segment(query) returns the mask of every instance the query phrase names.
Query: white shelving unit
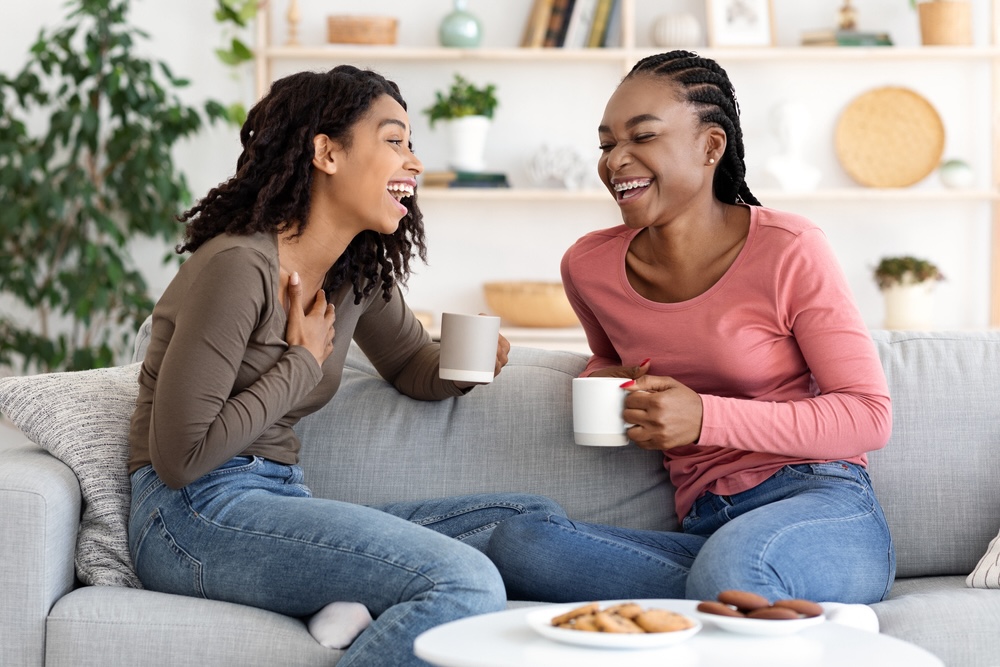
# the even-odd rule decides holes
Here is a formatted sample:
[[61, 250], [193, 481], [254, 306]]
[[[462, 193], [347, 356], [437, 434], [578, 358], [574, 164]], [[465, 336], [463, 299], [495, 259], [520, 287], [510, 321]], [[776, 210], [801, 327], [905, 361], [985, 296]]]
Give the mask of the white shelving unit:
[[[915, 187], [899, 189], [875, 189], [836, 185], [807, 193], [792, 193], [774, 189], [754, 189], [755, 194], [768, 204], [830, 207], [860, 205], [891, 210], [896, 205], [917, 203], [945, 211], [962, 210], [961, 216], [967, 216], [970, 206], [987, 210], [989, 233], [989, 326], [1000, 326], [1000, 171], [1000, 121], [1000, 0], [990, 0], [989, 45], [966, 47], [896, 47], [806, 48], [788, 47], [733, 49], [698, 48], [698, 52], [723, 64], [727, 69], [743, 67], [763, 68], [802, 67], [817, 64], [834, 67], [950, 67], [959, 72], [978, 67], [989, 72], [989, 90], [982, 93], [989, 108], [987, 123], [980, 123], [978, 135], [989, 141], [987, 177], [973, 189], [950, 190], [939, 187]], [[449, 73], [458, 65], [477, 64], [516, 72], [546, 67], [561, 72], [567, 67], [588, 71], [590, 66], [608, 68], [623, 74], [640, 58], [660, 51], [642, 45], [636, 34], [636, 9], [643, 0], [621, 0], [622, 16], [621, 48], [599, 49], [541, 49], [509, 48], [453, 49], [424, 46], [361, 46], [333, 45], [281, 46], [271, 33], [271, 15], [266, 11], [257, 28], [256, 89], [260, 96], [273, 79], [276, 67], [347, 63], [417, 64]], [[504, 190], [471, 190], [423, 189], [420, 200], [429, 206], [469, 208], [497, 205], [512, 206], [558, 205], [565, 207], [594, 207], [593, 202], [608, 201], [608, 194], [596, 188], [574, 191], [521, 187]]]

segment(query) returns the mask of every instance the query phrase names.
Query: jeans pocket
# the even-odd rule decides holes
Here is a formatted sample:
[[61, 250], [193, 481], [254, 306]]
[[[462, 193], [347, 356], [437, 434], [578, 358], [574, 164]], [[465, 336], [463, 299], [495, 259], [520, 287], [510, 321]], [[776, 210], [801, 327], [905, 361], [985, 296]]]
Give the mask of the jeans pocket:
[[203, 475], [200, 479], [209, 479], [216, 478], [227, 475], [238, 474], [252, 471], [262, 466], [264, 461], [261, 457], [255, 456], [238, 456], [230, 459], [217, 468]]
[[843, 461], [803, 464], [790, 466], [786, 468], [801, 478], [830, 478], [853, 482], [865, 486], [866, 477], [860, 467]]
[[136, 538], [132, 550], [132, 555], [135, 568], [144, 586], [155, 591], [198, 597], [205, 597], [202, 581], [202, 563], [181, 546], [166, 527], [159, 509], [152, 512], [143, 525]]
[[131, 504], [131, 508], [133, 512], [140, 508], [149, 496], [165, 486], [165, 484], [154, 472], [152, 466], [147, 466], [134, 472], [131, 477], [132, 497]]

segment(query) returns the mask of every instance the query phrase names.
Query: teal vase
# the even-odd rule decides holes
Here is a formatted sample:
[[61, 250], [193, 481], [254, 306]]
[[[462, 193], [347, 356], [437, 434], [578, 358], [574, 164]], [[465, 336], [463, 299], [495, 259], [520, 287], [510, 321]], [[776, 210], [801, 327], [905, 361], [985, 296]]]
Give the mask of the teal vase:
[[454, 0], [454, 10], [443, 18], [439, 28], [439, 42], [443, 47], [464, 48], [474, 48], [479, 46], [482, 36], [482, 30], [479, 20], [472, 14], [466, 11], [466, 0]]

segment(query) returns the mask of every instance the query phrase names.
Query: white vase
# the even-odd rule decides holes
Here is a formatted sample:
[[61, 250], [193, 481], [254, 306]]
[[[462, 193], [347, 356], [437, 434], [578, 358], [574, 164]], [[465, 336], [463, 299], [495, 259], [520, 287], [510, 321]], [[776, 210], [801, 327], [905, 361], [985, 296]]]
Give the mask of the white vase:
[[936, 281], [930, 280], [920, 283], [897, 284], [882, 289], [885, 307], [884, 328], [889, 329], [916, 330], [923, 330], [932, 328], [933, 312], [933, 291]]
[[484, 155], [487, 135], [492, 120], [485, 116], [466, 116], [449, 120], [448, 127], [450, 146], [450, 154], [449, 167], [454, 170], [480, 172], [485, 170], [485, 164]]
[[652, 30], [652, 40], [658, 47], [673, 48], [692, 47], [700, 45], [701, 39], [701, 26], [698, 20], [694, 15], [687, 13], [675, 13], [662, 16], [655, 21]]

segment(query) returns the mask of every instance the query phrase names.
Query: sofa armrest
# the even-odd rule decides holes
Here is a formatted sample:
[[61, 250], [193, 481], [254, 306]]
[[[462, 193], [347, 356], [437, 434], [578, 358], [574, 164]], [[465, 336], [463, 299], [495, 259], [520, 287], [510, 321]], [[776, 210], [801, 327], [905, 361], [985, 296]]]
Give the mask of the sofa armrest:
[[75, 586], [74, 561], [77, 535], [81, 513], [81, 495], [77, 479], [70, 469], [23, 436], [19, 441], [5, 443], [0, 450], [0, 585], [0, 665], [40, 666], [44, 664], [46, 619], [53, 604]]

